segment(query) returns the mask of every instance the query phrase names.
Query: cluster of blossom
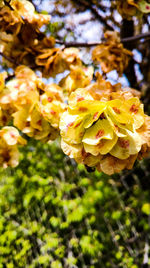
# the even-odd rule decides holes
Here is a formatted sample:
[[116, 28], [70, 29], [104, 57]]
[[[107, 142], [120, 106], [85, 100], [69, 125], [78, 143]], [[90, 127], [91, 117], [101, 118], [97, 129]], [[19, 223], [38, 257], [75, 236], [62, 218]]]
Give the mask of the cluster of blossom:
[[20, 63], [22, 60], [22, 64], [30, 64], [32, 61], [32, 48], [38, 37], [40, 33], [39, 28], [43, 25], [49, 23], [50, 19], [50, 15], [44, 15], [35, 13], [34, 7], [29, 1], [23, 0], [22, 1], [16, 0], [11, 0], [7, 6], [6, 3], [8, 2], [1, 2], [0, 15], [0, 50], [5, 53], [6, 57], [10, 57], [13, 59], [11, 62], [6, 60], [7, 65], [10, 67], [15, 67], [16, 62]]
[[105, 31], [104, 37], [106, 38], [106, 42], [103, 43], [97, 46], [96, 47], [93, 51], [92, 56], [94, 62], [97, 62], [101, 64], [101, 68], [104, 73], [107, 73], [115, 69], [121, 77], [123, 73], [123, 72], [126, 68], [128, 65], [129, 60], [129, 56], [132, 56], [132, 52], [124, 48], [122, 43], [120, 41], [119, 35], [115, 32], [111, 31], [107, 31], [106, 33]]
[[[17, 143], [25, 144], [25, 140], [19, 136], [18, 130], [30, 137], [45, 142], [53, 140], [58, 136], [60, 130], [62, 140], [61, 145], [64, 152], [79, 163], [82, 163], [90, 167], [95, 167], [100, 171], [110, 174], [120, 171], [125, 168], [131, 169], [136, 159], [140, 159], [148, 153], [150, 149], [150, 118], [144, 114], [143, 107], [139, 99], [139, 92], [130, 88], [122, 89], [120, 84], [112, 86], [110, 82], [104, 80], [98, 72], [96, 83], [91, 83], [91, 73], [89, 72], [88, 80], [86, 77], [83, 89], [78, 87], [78, 79], [76, 85], [74, 79], [74, 86], [69, 88], [72, 92], [69, 97], [67, 106], [64, 102], [65, 99], [62, 88], [55, 84], [46, 85], [35, 74], [31, 69], [25, 66], [18, 66], [15, 73], [16, 77], [5, 84], [3, 75], [1, 73], [0, 102], [0, 107], [1, 141], [1, 160], [0, 164], [5, 167], [9, 166], [15, 166], [18, 162], [18, 156]], [[11, 122], [14, 127], [7, 127]]]
[[[110, 174], [126, 169], [131, 169], [136, 159], [141, 159], [149, 153], [150, 149], [150, 118], [144, 114], [143, 107], [139, 99], [140, 95], [138, 91], [130, 88], [122, 89], [120, 84], [112, 86], [110, 82], [104, 80], [98, 72], [96, 75], [97, 81], [93, 82], [94, 70], [93, 66], [85, 66], [82, 62], [79, 56], [80, 51], [76, 48], [55, 47], [55, 38], [46, 36], [40, 32], [40, 27], [45, 24], [49, 23], [50, 16], [35, 13], [35, 9], [29, 1], [23, 0], [10, 0], [9, 5], [5, 5], [3, 1], [0, 4], [0, 49], [3, 56], [3, 62], [9, 67], [15, 69], [15, 74], [11, 80], [7, 79], [6, 73], [0, 73], [0, 166], [4, 167], [17, 165], [19, 161], [18, 145], [25, 145], [26, 141], [23, 137], [28, 136], [43, 142], [47, 142], [55, 140], [60, 133], [61, 139], [61, 145], [63, 152], [78, 162], [90, 167], [95, 167], [100, 171]], [[120, 77], [128, 64], [129, 58], [133, 54], [123, 47], [116, 32], [106, 32], [105, 37], [107, 41], [96, 47], [93, 51], [92, 55], [93, 61], [100, 63], [103, 73], [116, 69]], [[67, 69], [71, 72], [57, 84], [44, 84], [42, 80], [38, 77], [32, 69], [26, 66], [31, 66], [36, 69], [41, 70], [44, 77], [53, 77]], [[120, 1], [119, 7], [123, 11], [126, 5], [130, 5], [139, 10], [145, 1], [138, 1], [128, 0], [126, 1]], [[19, 65], [16, 69], [15, 64]]]
[[60, 122], [60, 128], [62, 140], [61, 145], [64, 152], [79, 163], [82, 163], [90, 167], [96, 167], [98, 170], [110, 175], [114, 173], [119, 172], [124, 169], [131, 169], [136, 159], [140, 159], [150, 151], [150, 118], [144, 114], [143, 107], [140, 101], [136, 90], [129, 89], [122, 89], [120, 83], [114, 86], [102, 79], [99, 73], [98, 78], [96, 82], [84, 88], [80, 88], [78, 89], [70, 95], [69, 100], [68, 109], [62, 114]]
[[[1, 127], [6, 126], [11, 123], [16, 127], [24, 134], [37, 140], [45, 142], [53, 140], [58, 136], [59, 132], [59, 122], [61, 113], [65, 110], [65, 105], [63, 96], [61, 88], [58, 85], [54, 84], [45, 85], [35, 74], [31, 69], [25, 66], [18, 66], [15, 72], [16, 77], [5, 84], [3, 75], [1, 73], [0, 88], [0, 108], [1, 106], [0, 115], [0, 123]], [[6, 156], [10, 165], [11, 163], [9, 160], [8, 156]]]
[[[10, 0], [9, 6], [3, 5], [1, 6], [0, 15], [0, 50], [7, 56], [2, 60], [8, 66], [14, 68], [16, 67], [16, 63], [38, 68], [44, 77], [55, 77], [56, 74], [64, 72], [64, 70], [70, 70], [71, 74], [70, 75], [71, 79], [68, 78], [70, 87], [72, 77], [77, 81], [76, 77], [86, 76], [89, 71], [92, 75], [92, 69], [87, 70], [83, 65], [79, 56], [79, 50], [76, 48], [67, 48], [55, 46], [55, 38], [49, 36], [48, 38], [44, 33], [40, 32], [40, 27], [49, 23], [50, 21], [50, 16], [36, 13], [33, 5], [27, 0], [19, 1], [21, 0]], [[105, 33], [106, 42], [96, 47], [93, 51], [93, 60], [100, 63], [102, 70], [106, 73], [114, 69], [117, 69], [119, 75], [121, 75], [128, 64], [129, 58], [132, 54], [128, 49], [124, 49], [116, 32], [109, 32], [111, 31]], [[7, 60], [11, 58], [11, 61]], [[80, 85], [81, 87], [86, 85]]]
[[[81, 66], [82, 63], [79, 57], [79, 50], [76, 48], [67, 48], [63, 49], [60, 47], [55, 47], [55, 40], [52, 36], [48, 37], [40, 31], [41, 26], [48, 24], [50, 21], [50, 16], [36, 13], [33, 5], [29, 1], [23, 0], [11, 0], [8, 6], [1, 4], [0, 9], [0, 51], [4, 53], [6, 57], [2, 60], [10, 67], [15, 68], [16, 64], [21, 64], [33, 67], [38, 67], [42, 72], [43, 76], [47, 77], [54, 76], [57, 74], [62, 72], [67, 69], [70, 70], [76, 66]], [[11, 61], [7, 60], [11, 57]]]

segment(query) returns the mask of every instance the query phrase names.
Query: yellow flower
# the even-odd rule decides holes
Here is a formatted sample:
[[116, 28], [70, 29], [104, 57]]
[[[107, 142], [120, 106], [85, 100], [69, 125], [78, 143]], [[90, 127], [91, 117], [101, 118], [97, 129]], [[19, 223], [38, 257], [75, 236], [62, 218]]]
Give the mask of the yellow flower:
[[14, 145], [19, 144], [24, 145], [26, 144], [26, 140], [21, 137], [17, 129], [16, 128], [7, 126], [8, 127], [3, 127], [1, 131], [1, 135], [0, 136], [2, 136], [6, 143], [11, 146], [12, 145]]
[[60, 87], [55, 84], [51, 84], [51, 85], [46, 86], [44, 90], [46, 92], [40, 96], [40, 101], [38, 104], [38, 108], [40, 112], [46, 121], [47, 120], [51, 125], [51, 126], [57, 129], [59, 128], [60, 115], [64, 112], [66, 106], [63, 102], [63, 95]]
[[10, 4], [16, 12], [17, 11], [20, 16], [24, 17], [28, 22], [33, 24], [33, 25], [38, 27], [39, 28], [43, 25], [48, 23], [50, 20], [51, 16], [49, 15], [41, 14], [37, 14], [35, 13], [35, 9], [33, 5], [33, 4], [26, 0], [11, 0], [10, 3]]
[[143, 13], [150, 13], [150, 3], [149, 2], [144, 0], [140, 0], [138, 3], [138, 5], [137, 5], [139, 10]]
[[80, 87], [84, 87], [83, 88], [90, 84], [91, 81], [93, 77], [93, 74], [94, 70], [92, 66], [86, 68], [85, 66], [81, 67], [76, 67], [72, 69], [69, 75], [68, 75], [60, 81], [60, 86], [65, 90], [63, 91], [70, 94], [73, 91]]
[[70, 70], [75, 67], [77, 66], [81, 66], [82, 64], [79, 55], [79, 50], [76, 48], [67, 48], [63, 50], [60, 48], [50, 47], [41, 49], [36, 57], [36, 64], [39, 66], [44, 67], [43, 74], [46, 77], [52, 76], [55, 77], [56, 75], [57, 74], [63, 72], [67, 69]]
[[102, 70], [105, 73], [107, 73], [113, 70], [117, 70], [117, 71], [120, 77], [128, 65], [129, 60], [129, 56], [132, 56], [132, 52], [124, 48], [122, 42], [121, 44], [120, 39], [118, 36], [117, 32], [110, 31], [106, 31], [105, 34], [106, 41], [103, 43], [95, 47], [92, 53], [92, 57], [93, 61], [100, 63]]
[[19, 144], [24, 145], [26, 144], [26, 140], [21, 137], [17, 129], [13, 127], [5, 127], [0, 130], [0, 166], [4, 167], [2, 168], [6, 168], [9, 166], [14, 167], [18, 165], [19, 161], [19, 152], [17, 146]]
[[150, 11], [150, 3], [148, 1], [142, 0], [134, 1], [136, 0], [127, 0], [128, 4], [134, 6], [142, 12], [145, 13], [149, 13]]
[[8, 123], [11, 118], [11, 115], [18, 110], [23, 109], [21, 108], [26, 107], [26, 109], [28, 109], [32, 110], [34, 106], [38, 103], [40, 97], [39, 92], [43, 85], [31, 69], [24, 66], [19, 66], [16, 70], [15, 75], [16, 73], [16, 78], [13, 79], [6, 83], [6, 85], [0, 94], [0, 103], [2, 110], [2, 114], [0, 118], [1, 125], [6, 125], [7, 121]]
[[54, 128], [50, 125], [48, 121], [46, 121], [42, 115], [36, 107], [33, 107], [35, 108], [31, 110], [26, 107], [23, 108], [13, 114], [14, 120], [13, 122], [15, 126], [25, 134], [38, 140], [46, 141], [53, 140], [57, 137], [58, 133], [58, 130]]
[[10, 80], [0, 94], [0, 103], [1, 107], [0, 114], [0, 125], [2, 126], [7, 124], [11, 118], [13, 119], [13, 123], [17, 128], [30, 137], [40, 140], [45, 141], [54, 140], [58, 136], [59, 130], [59, 125], [60, 115], [64, 112], [65, 108], [63, 93], [61, 88], [55, 84], [48, 85], [44, 85], [41, 79], [39, 79], [31, 69], [25, 66], [18, 66], [15, 71], [16, 78]]
[[20, 16], [16, 10], [12, 10], [7, 6], [3, 6], [0, 11], [0, 22], [1, 32], [6, 31], [13, 33], [15, 35], [17, 35], [19, 32], [21, 28], [21, 26], [23, 22], [22, 18]]
[[[126, 92], [122, 90], [117, 91], [115, 86], [111, 88], [110, 92], [108, 95], [108, 100], [97, 100], [92, 96], [97, 96], [103, 98], [103, 94], [101, 91], [96, 95], [92, 94], [92, 86], [82, 89], [78, 89], [70, 95], [68, 110], [62, 114], [60, 122], [60, 128], [62, 140], [61, 146], [64, 152], [78, 162], [90, 166], [94, 166], [108, 174], [112, 174], [115, 172], [119, 172], [125, 168], [132, 168], [133, 164], [140, 153], [143, 149], [143, 145], [147, 143], [147, 149], [150, 141], [150, 131], [144, 127], [147, 121], [143, 110], [143, 106], [138, 97], [136, 97], [130, 92]], [[142, 139], [141, 133], [145, 132], [145, 139]], [[111, 162], [112, 166], [108, 168]], [[114, 96], [118, 96], [117, 100]], [[116, 166], [113, 165], [116, 161]]]

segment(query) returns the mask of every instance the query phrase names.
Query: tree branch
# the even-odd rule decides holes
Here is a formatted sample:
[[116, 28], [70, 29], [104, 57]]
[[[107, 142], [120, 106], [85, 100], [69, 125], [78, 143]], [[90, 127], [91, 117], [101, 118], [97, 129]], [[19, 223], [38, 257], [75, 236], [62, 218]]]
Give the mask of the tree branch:
[[[65, 46], [66, 47], [90, 47], [99, 45], [103, 42], [86, 42], [88, 43], [82, 42], [65, 42], [57, 39], [55, 40], [57, 44], [60, 44]], [[136, 41], [150, 37], [150, 32], [146, 32], [148, 33], [144, 33], [137, 35], [133, 36], [124, 38], [121, 39], [121, 42], [124, 43], [132, 42]]]
[[4, 1], [5, 5], [7, 6], [12, 10], [14, 10], [10, 4], [10, 0], [9, 2], [5, 0]]
[[18, 64], [15, 60], [15, 59], [9, 57], [2, 52], [0, 52], [0, 56], [4, 57], [5, 59], [14, 64], [17, 66], [21, 64]]
[[142, 39], [144, 39], [150, 37], [150, 32], [146, 32], [148, 33], [144, 33], [137, 35], [129, 37], [128, 37], [121, 39], [121, 42], [124, 43], [135, 41]]
[[[96, 46], [102, 44], [102, 42], [86, 42], [88, 43], [82, 42], [67, 42], [56, 39], [55, 41], [57, 45], [58, 44], [63, 45], [62, 49], [63, 48], [68, 47], [89, 47]], [[146, 32], [148, 33], [143, 33], [135, 36], [123, 38], [121, 40], [122, 43], [126, 43], [135, 41], [146, 38], [150, 37], [150, 32]], [[0, 56], [4, 57], [7, 60], [17, 66], [20, 65], [20, 64], [15, 61], [15, 59], [9, 57], [2, 52], [0, 52]], [[148, 39], [146, 40], [144, 41], [146, 41], [150, 40]]]
[[87, 8], [90, 9], [90, 10], [94, 15], [101, 23], [107, 27], [107, 29], [111, 30], [115, 30], [114, 29], [107, 21], [106, 17], [103, 17], [98, 11], [96, 7], [94, 7], [92, 2], [91, 1], [81, 0], [75, 0], [73, 1], [79, 5], [83, 5]]

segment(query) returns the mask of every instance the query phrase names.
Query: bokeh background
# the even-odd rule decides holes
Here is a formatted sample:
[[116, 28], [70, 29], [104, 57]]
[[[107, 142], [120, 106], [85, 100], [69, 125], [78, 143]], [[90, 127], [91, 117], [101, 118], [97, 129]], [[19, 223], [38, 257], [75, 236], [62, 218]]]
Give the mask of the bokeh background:
[[[120, 267], [129, 268], [150, 267], [150, 163], [149, 158], [137, 163], [131, 171], [125, 171], [120, 174], [108, 176], [96, 171], [89, 173], [82, 165], [78, 165], [72, 160], [65, 156], [60, 148], [60, 139], [51, 144], [44, 144], [30, 139], [27, 146], [21, 149], [20, 162], [19, 167], [12, 169], [0, 170], [0, 268], [17, 268], [21, 267], [54, 268], [103, 268], [107, 267], [116, 268]], [[150, 16], [146, 15], [140, 18], [133, 17], [131, 20], [123, 19], [117, 11], [117, 1], [87, 0], [63, 0], [39, 1], [33, 0], [37, 11], [51, 14], [52, 18], [49, 25], [40, 29], [45, 33], [65, 42], [80, 42], [101, 41], [105, 30], [115, 30], [119, 32], [122, 38], [150, 31]], [[146, 113], [150, 115], [150, 40], [144, 39], [138, 41], [126, 43], [125, 47], [133, 51], [134, 56], [122, 77], [118, 78], [116, 71], [109, 72], [105, 78], [114, 84], [119, 81], [123, 87], [130, 86], [141, 91]], [[81, 51], [81, 57], [86, 65], [92, 64], [91, 57], [91, 48], [83, 47]], [[44, 82], [59, 82], [66, 73], [50, 78]], [[96, 70], [101, 71], [100, 67], [94, 66]]]

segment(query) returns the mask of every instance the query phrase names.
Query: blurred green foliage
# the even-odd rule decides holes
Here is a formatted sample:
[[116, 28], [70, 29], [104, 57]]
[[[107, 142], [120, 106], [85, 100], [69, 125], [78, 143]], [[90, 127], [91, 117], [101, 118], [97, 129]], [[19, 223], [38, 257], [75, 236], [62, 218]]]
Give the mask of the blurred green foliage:
[[59, 147], [58, 142], [50, 145], [34, 141], [30, 141], [27, 147], [22, 149], [20, 165], [14, 169], [0, 170], [0, 267], [12, 268], [27, 267], [76, 268], [122, 267], [135, 268], [141, 267], [145, 252], [145, 244], [149, 238], [148, 236], [150, 229], [149, 221], [150, 219], [150, 205], [149, 201], [150, 191], [147, 186], [149, 179], [149, 173], [148, 160], [146, 160], [135, 167], [134, 172], [125, 172], [120, 176], [118, 175], [110, 177], [96, 171], [92, 173], [88, 173], [82, 165], [77, 166], [74, 162], [64, 155]]

